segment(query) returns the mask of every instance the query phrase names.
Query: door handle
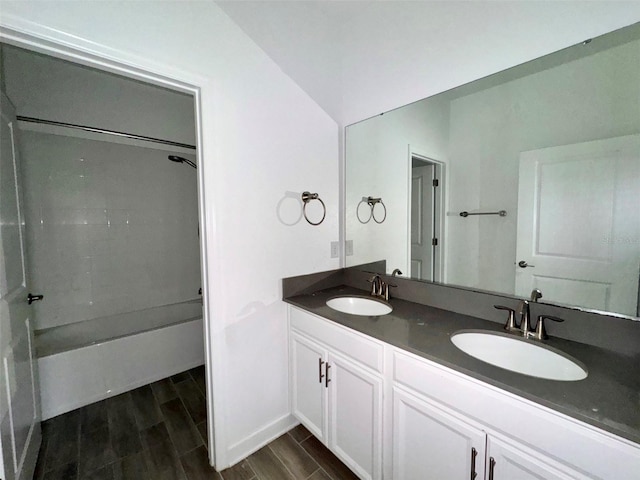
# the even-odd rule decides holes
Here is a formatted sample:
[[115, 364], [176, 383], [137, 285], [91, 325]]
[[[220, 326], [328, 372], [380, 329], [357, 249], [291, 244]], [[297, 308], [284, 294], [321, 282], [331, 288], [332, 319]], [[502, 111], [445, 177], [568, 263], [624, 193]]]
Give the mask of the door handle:
[[43, 299], [44, 297], [44, 295], [34, 295], [31, 293], [29, 293], [27, 297], [27, 301], [30, 306], [34, 301], [39, 301]]
[[518, 262], [518, 265], [520, 268], [535, 267], [534, 265], [531, 265], [526, 262], [527, 261], [522, 260]]
[[325, 388], [328, 388], [328, 384], [331, 380], [329, 376], [329, 370], [331, 367], [329, 363], [327, 361], [326, 365], [325, 374]]
[[476, 458], [478, 451], [474, 448], [472, 448], [471, 451], [472, 455], [471, 462], [471, 471], [470, 480], [474, 480], [477, 476], [476, 467]]
[[494, 458], [492, 457], [490, 457], [489, 473], [489, 477], [488, 480], [494, 480], [494, 474], [496, 462]]

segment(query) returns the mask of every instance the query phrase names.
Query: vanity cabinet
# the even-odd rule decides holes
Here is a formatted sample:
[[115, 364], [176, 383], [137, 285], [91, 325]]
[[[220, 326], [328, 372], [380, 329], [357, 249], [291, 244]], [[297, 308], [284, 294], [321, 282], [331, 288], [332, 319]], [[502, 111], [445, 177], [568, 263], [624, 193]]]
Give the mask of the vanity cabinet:
[[563, 480], [588, 478], [576, 472], [571, 475], [560, 472], [548, 463], [554, 460], [539, 455], [530, 455], [531, 451], [528, 447], [511, 439], [505, 440], [489, 434], [472, 421], [416, 396], [410, 392], [394, 387], [393, 479], [406, 480], [418, 478], [426, 480], [450, 479], [523, 480]]
[[289, 307], [291, 411], [305, 426], [362, 479], [413, 480], [469, 480], [638, 480], [640, 469], [640, 446], [603, 430], [450, 368], [295, 307]]
[[393, 479], [402, 479], [462, 479], [466, 480], [472, 477], [472, 472], [480, 473], [476, 478], [482, 478], [484, 473], [484, 456], [486, 441], [485, 431], [449, 414], [407, 391], [394, 387], [393, 442]]
[[328, 355], [327, 350], [318, 344], [296, 333], [291, 333], [290, 340], [290, 347], [292, 391], [292, 406], [294, 416], [315, 436], [324, 443], [327, 444], [327, 398], [326, 387], [324, 382]]
[[490, 480], [569, 480], [595, 478], [584, 475], [575, 470], [564, 473], [553, 467], [549, 462], [553, 461], [550, 457], [544, 456], [532, 450], [527, 446], [509, 439], [501, 439], [487, 434], [486, 469], [485, 479]]
[[[637, 480], [640, 469], [640, 450], [638, 446], [590, 426], [422, 358], [394, 349], [393, 354], [393, 480], [431, 479], [540, 480], [594, 479]], [[473, 469], [473, 451], [477, 452]]]
[[383, 381], [382, 375], [383, 345], [341, 327], [328, 324], [325, 320], [292, 308], [290, 312], [290, 358], [292, 414], [362, 479], [382, 479], [382, 415]]

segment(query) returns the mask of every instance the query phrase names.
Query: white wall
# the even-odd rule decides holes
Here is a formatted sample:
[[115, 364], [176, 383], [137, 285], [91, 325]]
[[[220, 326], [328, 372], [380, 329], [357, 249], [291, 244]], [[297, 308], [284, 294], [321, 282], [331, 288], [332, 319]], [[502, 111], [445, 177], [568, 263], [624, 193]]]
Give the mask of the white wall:
[[622, 27], [640, 21], [640, 2], [634, 1], [506, 1], [484, 1], [364, 2], [358, 14], [350, 16], [343, 27], [342, 72], [342, 112], [339, 122], [346, 125], [435, 94]]
[[[338, 267], [338, 259], [330, 259], [330, 240], [337, 240], [338, 158], [338, 126], [211, 2], [2, 2], [2, 25], [16, 28], [187, 82], [191, 81], [202, 86], [202, 124], [204, 193], [209, 260], [208, 294], [213, 362], [213, 397], [210, 401], [215, 419], [215, 449], [218, 469], [234, 463], [290, 425], [287, 387], [287, 350], [285, 306], [281, 301], [281, 277]], [[275, 208], [287, 191], [299, 192], [306, 190], [319, 193], [327, 205], [327, 219], [317, 228], [301, 222], [291, 227], [279, 223]]]
[[243, 0], [217, 2], [272, 59], [342, 125], [347, 125], [471, 81], [633, 23], [640, 21], [640, 2], [634, 0], [620, 1], [598, 0], [560, 0], [546, 1], [526, 0], [458, 1], [454, 0], [392, 1], [321, 1], [288, 2]]

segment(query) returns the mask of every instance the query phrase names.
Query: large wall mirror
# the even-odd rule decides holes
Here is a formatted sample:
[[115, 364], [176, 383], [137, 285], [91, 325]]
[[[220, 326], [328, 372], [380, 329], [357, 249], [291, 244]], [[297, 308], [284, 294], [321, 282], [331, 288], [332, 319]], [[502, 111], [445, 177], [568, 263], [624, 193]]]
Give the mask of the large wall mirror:
[[347, 267], [385, 259], [388, 271], [398, 268], [410, 278], [528, 298], [534, 287], [543, 291], [540, 301], [618, 314], [638, 319], [640, 266], [640, 24], [636, 24], [457, 88], [346, 127], [346, 214]]

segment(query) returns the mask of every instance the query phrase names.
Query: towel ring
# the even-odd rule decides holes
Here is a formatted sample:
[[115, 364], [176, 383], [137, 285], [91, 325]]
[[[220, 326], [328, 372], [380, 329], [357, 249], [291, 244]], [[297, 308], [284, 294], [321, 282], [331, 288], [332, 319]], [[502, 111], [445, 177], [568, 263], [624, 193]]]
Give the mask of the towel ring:
[[[371, 205], [366, 197], [363, 197], [361, 201], [358, 204], [356, 210], [356, 215], [359, 222], [363, 224], [367, 224], [371, 219], [373, 215], [373, 210], [371, 207]], [[359, 214], [359, 209], [361, 205], [361, 204], [366, 203], [370, 208], [370, 215], [364, 222], [361, 218]]]
[[[371, 206], [371, 213], [373, 218], [375, 222], [379, 224], [383, 223], [386, 219], [387, 213], [386, 207], [381, 198], [375, 198], [369, 197], [368, 202]], [[380, 221], [375, 215], [375, 208], [376, 204], [378, 204], [382, 205], [384, 213], [382, 218]]]
[[[304, 191], [301, 196], [303, 203], [303, 214], [306, 221], [310, 224], [314, 226], [320, 225], [324, 221], [326, 214], [326, 207], [324, 203], [317, 193], [311, 193], [308, 191]], [[307, 216], [306, 209], [307, 204], [313, 200], [318, 200], [321, 204], [323, 208], [323, 213], [322, 217], [319, 222], [315, 223], [310, 220]]]

